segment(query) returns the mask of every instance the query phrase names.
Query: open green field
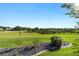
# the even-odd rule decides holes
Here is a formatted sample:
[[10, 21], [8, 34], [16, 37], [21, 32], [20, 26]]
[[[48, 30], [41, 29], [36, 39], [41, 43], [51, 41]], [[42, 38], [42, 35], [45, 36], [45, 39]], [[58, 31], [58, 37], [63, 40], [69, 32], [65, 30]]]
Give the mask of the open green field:
[[42, 56], [60, 56], [58, 55], [63, 56], [61, 55], [66, 56], [70, 55], [68, 56], [72, 55], [70, 56], [74, 55], [78, 56], [77, 55], [79, 56], [79, 34], [73, 33], [75, 34], [67, 33], [62, 34], [64, 33], [58, 34], [46, 34], [32, 33], [28, 33], [22, 32], [22, 33], [19, 37], [19, 35], [18, 31], [10, 31], [12, 32], [8, 31], [4, 31], [6, 32], [0, 32], [0, 48], [6, 48], [11, 47], [24, 46], [31, 44], [33, 44], [34, 41], [37, 40], [40, 42], [50, 42], [50, 38], [53, 36], [58, 36], [62, 38], [64, 42], [65, 41], [72, 43], [72, 46], [71, 47], [63, 48], [59, 50], [55, 51], [47, 51], [39, 55]]
[[38, 33], [28, 33], [22, 32], [22, 33], [19, 37], [19, 32], [17, 31], [13, 31], [9, 32], [11, 31], [7, 31], [5, 32], [0, 32], [0, 47], [2, 48], [11, 47], [24, 46], [31, 44], [35, 43], [33, 42], [37, 40], [39, 41], [37, 42], [46, 42], [51, 41], [49, 39], [52, 35], [51, 34], [47, 34], [43, 35]]

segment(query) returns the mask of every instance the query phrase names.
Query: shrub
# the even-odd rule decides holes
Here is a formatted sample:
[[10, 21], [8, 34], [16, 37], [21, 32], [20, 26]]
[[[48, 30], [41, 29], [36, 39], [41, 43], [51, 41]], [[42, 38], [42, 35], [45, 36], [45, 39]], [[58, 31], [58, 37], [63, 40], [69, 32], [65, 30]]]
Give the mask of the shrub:
[[56, 49], [60, 49], [60, 48], [62, 44], [62, 39], [60, 37], [54, 36], [56, 37], [51, 37], [51, 45], [50, 43], [51, 47], [56, 47]]

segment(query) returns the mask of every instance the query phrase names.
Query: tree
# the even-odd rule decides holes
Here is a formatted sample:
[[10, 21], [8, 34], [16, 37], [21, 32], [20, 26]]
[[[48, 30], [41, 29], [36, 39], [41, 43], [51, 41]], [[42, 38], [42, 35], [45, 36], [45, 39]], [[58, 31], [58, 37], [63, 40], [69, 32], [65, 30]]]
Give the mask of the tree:
[[[68, 9], [68, 12], [65, 14], [68, 15], [74, 18], [79, 18], [79, 4], [77, 3], [66, 3], [64, 4], [60, 7]], [[78, 26], [77, 27], [79, 26], [79, 22], [76, 22]]]
[[64, 4], [60, 7], [68, 9], [68, 13], [67, 11], [66, 15], [70, 15], [70, 16], [75, 18], [79, 18], [79, 4], [73, 3], [66, 3]]
[[40, 28], [37, 27], [31, 30], [34, 32], [38, 32], [38, 29]]
[[14, 27], [13, 29], [17, 31], [22, 30], [22, 27], [18, 26]]

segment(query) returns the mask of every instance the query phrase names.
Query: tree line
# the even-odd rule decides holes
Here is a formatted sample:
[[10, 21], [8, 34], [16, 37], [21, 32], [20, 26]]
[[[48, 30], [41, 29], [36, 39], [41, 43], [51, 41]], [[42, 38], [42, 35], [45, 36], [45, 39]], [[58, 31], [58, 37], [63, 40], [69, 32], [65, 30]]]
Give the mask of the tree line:
[[0, 26], [0, 31], [21, 31], [19, 30], [23, 31], [31, 33], [31, 32], [35, 32], [43, 34], [49, 34], [62, 33], [79, 33], [79, 29], [73, 28], [42, 28], [34, 27], [36, 28], [31, 28], [19, 26], [12, 27], [14, 28], [8, 27]]

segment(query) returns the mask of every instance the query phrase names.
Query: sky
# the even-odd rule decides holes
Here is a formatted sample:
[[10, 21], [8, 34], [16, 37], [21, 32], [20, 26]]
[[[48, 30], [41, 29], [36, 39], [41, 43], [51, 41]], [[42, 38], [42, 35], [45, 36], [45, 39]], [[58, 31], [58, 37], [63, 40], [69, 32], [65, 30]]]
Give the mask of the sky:
[[64, 14], [68, 11], [65, 9], [61, 8], [61, 5], [64, 3], [3, 3], [5, 4], [1, 3], [3, 4], [0, 3], [0, 26], [7, 26], [11, 27], [18, 26], [28, 27], [35, 28], [33, 27], [46, 28], [74, 28], [74, 26], [75, 26], [77, 21], [79, 20], [77, 19], [75, 19]]

